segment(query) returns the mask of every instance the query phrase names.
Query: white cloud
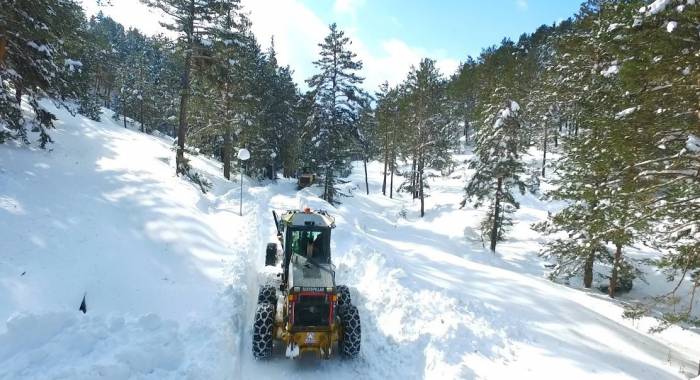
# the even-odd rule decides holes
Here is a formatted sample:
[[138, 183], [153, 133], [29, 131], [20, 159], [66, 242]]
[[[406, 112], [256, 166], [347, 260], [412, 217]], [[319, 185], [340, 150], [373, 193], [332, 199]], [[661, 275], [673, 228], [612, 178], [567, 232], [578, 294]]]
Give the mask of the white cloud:
[[516, 4], [519, 9], [522, 10], [527, 10], [528, 8], [528, 1], [526, 0], [516, 0]]
[[417, 66], [423, 58], [427, 57], [436, 59], [436, 64], [439, 70], [445, 75], [451, 75], [457, 68], [460, 63], [456, 60], [446, 57], [438, 52], [430, 52], [424, 49], [410, 46], [405, 42], [399, 39], [382, 40], [381, 47], [381, 52], [378, 54], [369, 54], [363, 44], [359, 43], [353, 45], [358, 55], [362, 60], [364, 64], [365, 88], [371, 91], [375, 91], [382, 82], [387, 81], [391, 85], [395, 85], [403, 81], [410, 70], [411, 66]]
[[[296, 0], [243, 0], [246, 9], [250, 10], [254, 33], [263, 46], [269, 46], [270, 36], [274, 35], [279, 61], [283, 64], [290, 64], [295, 71], [295, 80], [305, 88], [303, 81], [315, 73], [312, 62], [317, 59], [318, 45], [328, 33], [328, 26], [312, 11]], [[423, 57], [437, 58], [437, 66], [446, 75], [452, 74], [458, 66], [458, 61], [445, 56], [445, 54], [410, 46], [400, 39], [381, 40], [379, 53], [372, 53], [365, 42], [358, 38], [355, 27], [343, 28], [352, 41], [351, 48], [363, 62], [363, 69], [360, 75], [366, 78], [364, 86], [368, 91], [375, 91], [382, 82], [387, 81], [393, 85], [403, 81], [410, 69], [411, 65], [417, 65]], [[351, 11], [362, 5], [365, 0], [336, 0], [335, 9], [342, 2], [341, 9]]]
[[314, 74], [312, 61], [317, 59], [318, 45], [328, 32], [328, 25], [315, 14], [297, 0], [243, 0], [244, 9], [249, 11], [254, 34], [263, 47], [268, 47], [273, 35], [279, 62], [284, 65], [289, 64], [294, 71], [294, 80], [303, 87], [303, 81]]
[[[283, 65], [290, 65], [294, 71], [294, 79], [302, 89], [306, 88], [304, 81], [316, 73], [312, 62], [318, 58], [318, 45], [328, 33], [328, 24], [298, 0], [241, 0], [245, 10], [250, 13], [253, 31], [263, 48], [268, 48], [272, 36], [274, 36], [278, 60]], [[397, 84], [405, 78], [412, 65], [417, 65], [424, 56], [436, 59], [438, 68], [446, 75], [452, 74], [458, 66], [458, 61], [447, 56], [442, 51], [432, 51], [409, 45], [403, 40], [396, 38], [380, 41], [378, 51], [372, 52], [366, 42], [357, 37], [356, 27], [343, 28], [352, 40], [351, 48], [363, 62], [364, 68], [360, 74], [366, 78], [364, 87], [369, 91], [375, 91], [379, 85], [386, 80], [392, 85]], [[96, 13], [101, 9], [107, 15], [128, 27], [136, 27], [148, 34], [155, 34], [165, 31], [157, 24], [158, 16], [137, 0], [122, 0], [114, 1], [115, 6], [98, 8], [93, 0], [82, 0], [88, 16]], [[336, 0], [335, 7], [351, 13], [364, 3], [364, 0]]]
[[336, 0], [333, 8], [336, 13], [342, 13], [355, 14], [358, 8], [362, 7], [365, 3], [365, 0]]

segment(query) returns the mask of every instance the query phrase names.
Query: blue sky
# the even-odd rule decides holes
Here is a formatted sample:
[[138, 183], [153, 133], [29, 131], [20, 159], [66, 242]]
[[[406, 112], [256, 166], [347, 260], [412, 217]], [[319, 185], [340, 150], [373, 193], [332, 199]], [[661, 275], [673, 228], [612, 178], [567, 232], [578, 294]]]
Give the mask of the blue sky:
[[523, 32], [531, 32], [541, 25], [560, 21], [573, 15], [578, 9], [582, 0], [444, 0], [344, 0], [336, 1], [305, 0], [301, 1], [312, 9], [323, 19], [329, 22], [334, 20], [344, 27], [357, 29], [357, 35], [371, 46], [379, 41], [398, 37], [409, 45], [421, 47], [430, 51], [436, 51], [456, 59], [462, 60], [468, 55], [478, 55], [482, 48], [498, 43], [506, 36], [516, 40]]
[[[505, 36], [516, 40], [520, 34], [533, 32], [539, 25], [560, 21], [573, 15], [579, 8], [580, 0], [391, 0], [242, 0], [244, 7], [250, 14], [254, 32], [263, 46], [269, 45], [270, 38], [274, 35], [279, 61], [283, 64], [289, 64], [295, 70], [294, 79], [305, 89], [304, 80], [314, 74], [313, 62], [318, 52], [317, 45], [327, 33], [327, 25], [335, 21], [353, 40], [352, 48], [364, 63], [363, 75], [366, 79], [365, 87], [373, 92], [384, 79], [395, 85], [403, 79], [411, 67], [425, 57], [436, 59], [441, 70], [449, 76], [468, 55], [477, 56], [483, 48], [499, 43]], [[160, 32], [156, 16], [137, 0], [112, 0], [112, 7], [103, 7], [102, 11], [128, 27], [136, 27], [150, 34]], [[99, 11], [94, 0], [81, 0], [89, 16]]]

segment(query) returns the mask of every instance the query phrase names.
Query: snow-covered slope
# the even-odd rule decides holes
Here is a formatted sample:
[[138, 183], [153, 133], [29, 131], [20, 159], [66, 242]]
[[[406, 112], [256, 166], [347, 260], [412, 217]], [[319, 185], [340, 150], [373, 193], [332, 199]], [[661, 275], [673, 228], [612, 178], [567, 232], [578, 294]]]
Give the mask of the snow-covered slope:
[[[6, 145], [0, 146], [0, 322], [0, 379], [37, 378], [161, 379], [165, 378], [272, 379], [555, 378], [682, 378], [696, 371], [700, 342], [698, 335], [676, 328], [654, 336], [644, 333], [652, 321], [623, 322], [619, 305], [597, 294], [578, 291], [544, 280], [542, 265], [535, 256], [541, 238], [529, 230], [529, 223], [546, 217], [548, 206], [532, 196], [524, 197], [511, 240], [499, 247], [499, 256], [492, 255], [473, 239], [483, 211], [457, 208], [468, 171], [461, 166], [451, 177], [433, 180], [426, 218], [420, 220], [410, 199], [390, 199], [379, 195], [381, 165], [370, 164], [370, 196], [364, 195], [359, 167], [346, 190], [354, 192], [336, 210], [318, 199], [311, 188], [297, 193], [293, 182], [245, 183], [243, 217], [238, 216], [239, 183], [222, 180], [218, 163], [202, 157], [193, 158], [193, 165], [214, 183], [212, 191], [204, 196], [195, 185], [174, 176], [171, 141], [122, 128], [106, 115], [100, 124], [56, 110], [59, 116], [51, 152]], [[250, 352], [250, 329], [265, 243], [275, 237], [270, 211], [306, 206], [328, 209], [338, 217], [332, 246], [338, 282], [350, 285], [363, 320], [362, 354], [356, 361], [276, 358], [258, 363]], [[76, 310], [86, 293], [87, 315]]]

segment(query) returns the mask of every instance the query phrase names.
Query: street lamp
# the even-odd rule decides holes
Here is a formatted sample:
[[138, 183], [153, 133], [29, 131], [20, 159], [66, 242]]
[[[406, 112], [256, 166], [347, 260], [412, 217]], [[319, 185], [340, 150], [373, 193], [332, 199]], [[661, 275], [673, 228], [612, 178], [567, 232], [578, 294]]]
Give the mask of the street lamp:
[[238, 151], [237, 158], [241, 161], [240, 174], [240, 198], [239, 215], [242, 216], [243, 189], [243, 166], [244, 162], [250, 158], [250, 153], [247, 149], [243, 148], [242, 148]]

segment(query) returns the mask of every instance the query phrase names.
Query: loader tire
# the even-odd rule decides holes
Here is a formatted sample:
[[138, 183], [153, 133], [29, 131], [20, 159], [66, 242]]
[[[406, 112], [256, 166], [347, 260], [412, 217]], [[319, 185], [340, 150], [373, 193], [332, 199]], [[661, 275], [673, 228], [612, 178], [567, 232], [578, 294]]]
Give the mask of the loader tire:
[[274, 243], [268, 243], [266, 249], [265, 265], [268, 266], [275, 266], [277, 263], [277, 245]]
[[361, 325], [359, 313], [356, 306], [348, 304], [340, 307], [339, 312], [342, 328], [342, 333], [338, 345], [338, 350], [342, 356], [351, 359], [357, 357], [360, 351], [361, 341]]
[[339, 306], [346, 305], [350, 305], [351, 303], [351, 297], [349, 288], [345, 285], [337, 285], [336, 288], [336, 292], [338, 297], [337, 302]]
[[252, 348], [253, 354], [256, 359], [264, 359], [268, 358], [272, 355], [274, 326], [274, 305], [267, 303], [262, 303], [258, 305], [255, 315], [253, 330], [253, 346]]
[[276, 289], [273, 285], [262, 285], [259, 290], [257, 303], [260, 304], [264, 303], [268, 303], [276, 307], [277, 302]]

